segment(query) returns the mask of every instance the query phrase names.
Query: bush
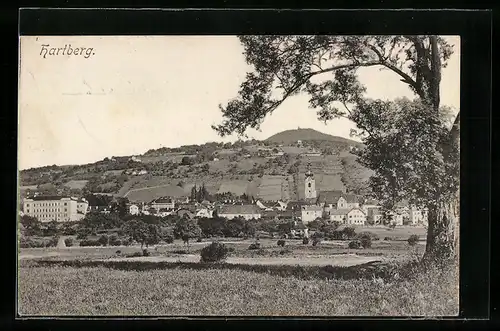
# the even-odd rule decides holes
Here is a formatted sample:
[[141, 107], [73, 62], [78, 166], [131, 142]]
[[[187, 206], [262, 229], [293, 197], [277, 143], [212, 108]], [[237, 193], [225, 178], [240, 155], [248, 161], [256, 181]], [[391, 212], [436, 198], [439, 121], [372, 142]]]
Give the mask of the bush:
[[304, 237], [302, 241], [304, 245], [308, 245], [309, 243], [309, 238], [305, 237]]
[[164, 239], [165, 243], [170, 244], [172, 244], [174, 241], [174, 236], [170, 235], [166, 235], [165, 237], [164, 235]]
[[248, 248], [248, 250], [257, 250], [261, 248], [261, 247], [260, 243], [255, 242], [257, 243], [252, 243]]
[[146, 249], [143, 249], [142, 254], [142, 256], [150, 256], [150, 252]]
[[197, 238], [197, 242], [202, 242], [202, 238], [198, 237], [200, 238]]
[[115, 253], [115, 254], [120, 255], [122, 253], [121, 250], [117, 250]]
[[66, 238], [64, 241], [66, 246], [69, 247], [73, 246], [74, 242], [73, 238]]
[[277, 245], [283, 247], [285, 246], [285, 240], [281, 239], [279, 241], [278, 239]]
[[203, 248], [200, 253], [201, 258], [201, 262], [205, 262], [205, 263], [209, 262], [212, 263], [224, 261], [226, 259], [229, 252], [228, 248], [223, 244], [216, 242], [212, 242], [211, 244]]
[[108, 240], [108, 244], [111, 246], [117, 246], [121, 245], [121, 241], [119, 240], [117, 235], [115, 234], [114, 234], [110, 236]]
[[48, 242], [46, 246], [47, 247], [56, 247], [59, 241], [59, 237], [60, 236], [56, 235], [52, 237]]
[[86, 228], [81, 228], [77, 231], [77, 235], [76, 239], [79, 240], [86, 240], [91, 233], [90, 229]]
[[391, 237], [386, 236], [385, 238], [384, 236], [384, 241], [391, 241], [394, 239]]
[[351, 239], [355, 237], [356, 235], [355, 228], [353, 227], [345, 227], [342, 231], [342, 232], [347, 239]]
[[360, 240], [354, 240], [349, 242], [348, 247], [351, 249], [359, 249], [363, 246], [362, 245]]
[[360, 239], [361, 243], [361, 244], [363, 248], [371, 248], [372, 244], [372, 241], [370, 237], [364, 237]]
[[129, 238], [123, 240], [122, 243], [125, 246], [129, 246], [133, 243], [133, 239], [129, 237]]
[[315, 246], [319, 245], [321, 243], [321, 239], [320, 237], [317, 237], [313, 238], [313, 240], [312, 245]]
[[282, 255], [286, 255], [292, 253], [292, 250], [286, 249], [282, 249], [284, 250], [280, 250], [279, 254]]
[[46, 247], [46, 242], [42, 241], [37, 241], [30, 238], [22, 238], [19, 245], [20, 248], [42, 248]]
[[171, 252], [174, 254], [188, 254], [190, 253], [186, 250], [175, 250]]
[[107, 246], [109, 242], [109, 237], [106, 235], [102, 235], [98, 240], [99, 243], [103, 246]]
[[408, 238], [408, 243], [411, 247], [412, 246], [416, 245], [419, 240], [419, 237], [417, 235], [413, 234]]
[[367, 231], [363, 232], [362, 232], [358, 234], [357, 233], [356, 239], [360, 239], [365, 237], [369, 237], [372, 241], [375, 241], [380, 240], [380, 237], [375, 233]]
[[100, 242], [97, 240], [81, 240], [79, 244], [79, 246], [83, 246], [81, 247], [88, 246], [101, 246]]
[[112, 246], [121, 246], [123, 244], [122, 240], [118, 239], [119, 238], [115, 235], [114, 235], [109, 238], [109, 245]]

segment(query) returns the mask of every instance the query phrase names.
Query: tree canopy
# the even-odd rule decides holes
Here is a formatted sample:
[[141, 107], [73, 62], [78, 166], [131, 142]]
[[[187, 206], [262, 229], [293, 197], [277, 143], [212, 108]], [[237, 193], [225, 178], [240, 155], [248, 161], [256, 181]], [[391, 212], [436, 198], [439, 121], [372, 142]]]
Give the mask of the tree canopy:
[[[263, 120], [287, 99], [300, 93], [308, 94], [310, 107], [317, 110], [318, 119], [326, 122], [335, 118], [344, 117], [354, 122], [358, 129], [354, 133], [362, 139], [366, 147], [359, 155], [361, 161], [376, 172], [371, 181], [372, 188], [388, 208], [405, 198], [429, 208], [429, 227], [426, 253], [452, 256], [457, 247], [458, 230], [458, 134], [460, 119], [458, 114], [450, 131], [442, 120], [444, 111], [440, 104], [441, 69], [445, 67], [454, 49], [444, 38], [437, 36], [336, 36], [329, 35], [301, 36], [239, 36], [247, 63], [252, 65], [254, 70], [248, 73], [238, 92], [238, 96], [220, 108], [224, 119], [221, 124], [212, 126], [222, 137], [231, 134], [245, 135], [247, 128], [259, 129]], [[370, 100], [365, 97], [366, 87], [359, 81], [358, 70], [364, 67], [377, 67], [394, 72], [417, 96], [417, 100], [398, 100], [394, 101]]]

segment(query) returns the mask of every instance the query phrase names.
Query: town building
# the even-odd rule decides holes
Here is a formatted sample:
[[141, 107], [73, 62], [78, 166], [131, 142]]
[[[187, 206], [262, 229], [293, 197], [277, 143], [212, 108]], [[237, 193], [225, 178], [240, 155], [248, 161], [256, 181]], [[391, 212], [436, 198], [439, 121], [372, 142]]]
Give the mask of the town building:
[[346, 220], [349, 209], [332, 209], [329, 211], [330, 219], [332, 222], [336, 222], [340, 224], [346, 224]]
[[175, 200], [169, 197], [162, 197], [154, 200], [150, 202], [150, 208], [155, 209], [158, 213], [160, 209], [164, 209], [173, 210], [175, 207]]
[[330, 210], [335, 209], [347, 209], [360, 208], [359, 198], [357, 196], [350, 194], [346, 194], [341, 191], [336, 190], [334, 191], [321, 191], [318, 198], [317, 203], [325, 208], [325, 211], [329, 212]]
[[419, 208], [412, 207], [409, 212], [409, 220], [410, 224], [415, 226], [420, 225], [427, 226], [428, 224], [428, 210], [426, 209], [417, 209]]
[[383, 215], [380, 209], [381, 208], [370, 208], [368, 209], [367, 218], [367, 222], [371, 224], [377, 225], [382, 224]]
[[101, 206], [95, 205], [93, 206], [89, 206], [88, 208], [88, 212], [97, 213], [109, 214], [110, 212], [110, 206]]
[[306, 200], [313, 199], [317, 199], [317, 193], [315, 183], [315, 179], [313, 173], [309, 170], [308, 170], [305, 175], [305, 198]]
[[389, 224], [394, 224], [398, 226], [400, 226], [404, 225], [404, 215], [395, 211], [389, 211], [387, 214], [389, 222]]
[[323, 209], [321, 206], [315, 205], [304, 205], [303, 207], [302, 205], [301, 215], [301, 219], [303, 223], [307, 225], [310, 222], [323, 217]]
[[364, 201], [361, 207], [362, 207], [363, 212], [367, 215], [369, 214], [369, 210], [375, 208], [380, 208], [379, 202], [373, 199], [368, 199]]
[[24, 199], [23, 206], [23, 213], [36, 218], [41, 222], [49, 222], [53, 221], [60, 222], [71, 222], [78, 221], [84, 218], [88, 210], [88, 202], [84, 199], [80, 199], [72, 197], [62, 196], [38, 196]]
[[140, 212], [139, 206], [135, 205], [136, 204], [131, 204], [129, 207], [129, 214], [134, 215], [138, 215]]
[[206, 218], [212, 218], [213, 216], [213, 210], [206, 208], [202, 208], [197, 211], [195, 216], [197, 217]]
[[359, 208], [353, 208], [347, 213], [346, 218], [346, 223], [350, 225], [359, 225], [364, 226], [366, 223], [366, 216], [364, 212]]
[[222, 217], [228, 219], [232, 219], [236, 218], [241, 217], [247, 220], [252, 219], [260, 219], [262, 215], [260, 208], [255, 205], [224, 205], [219, 207], [218, 213], [217, 213], [219, 217]]

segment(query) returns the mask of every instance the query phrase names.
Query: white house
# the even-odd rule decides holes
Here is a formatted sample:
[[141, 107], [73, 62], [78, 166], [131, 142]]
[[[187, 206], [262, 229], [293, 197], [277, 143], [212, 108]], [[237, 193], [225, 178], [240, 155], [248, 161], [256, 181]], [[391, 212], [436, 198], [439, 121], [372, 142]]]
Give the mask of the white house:
[[409, 220], [411, 225], [424, 225], [424, 226], [428, 224], [428, 210], [426, 209], [420, 209], [413, 207], [412, 207], [409, 212]]
[[329, 211], [330, 219], [333, 222], [337, 222], [341, 224], [345, 224], [346, 223], [347, 215], [349, 211], [349, 209], [333, 209]]
[[389, 223], [391, 224], [395, 224], [398, 226], [402, 226], [404, 223], [404, 215], [401, 213], [396, 212], [398, 211], [390, 211], [392, 212], [388, 212], [387, 214], [389, 218]]
[[322, 218], [323, 214], [323, 209], [321, 206], [315, 205], [303, 205], [301, 209], [301, 219], [303, 223], [307, 225], [308, 223], [317, 219], [318, 218]]
[[151, 208], [156, 209], [158, 213], [161, 210], [159, 209], [164, 209], [171, 210], [175, 208], [175, 201], [171, 198], [166, 197], [162, 197], [154, 200], [151, 202]]
[[281, 201], [277, 201], [275, 205], [274, 206], [276, 210], [283, 211], [287, 209], [287, 203]]
[[200, 208], [196, 213], [196, 217], [208, 218], [212, 218], [213, 216], [213, 210], [211, 210], [207, 208]]
[[366, 223], [366, 216], [364, 212], [361, 209], [357, 208], [353, 208], [347, 213], [346, 218], [347, 224], [356, 225], [365, 225]]
[[262, 215], [259, 207], [255, 205], [224, 205], [219, 207], [218, 216], [223, 217], [230, 220], [236, 218], [241, 217], [247, 220], [252, 219], [260, 219]]
[[133, 204], [129, 206], [129, 214], [134, 215], [138, 215], [139, 213], [139, 207], [137, 205]]
[[367, 199], [362, 205], [361, 207], [366, 216], [367, 214], [368, 216], [370, 208], [371, 209], [378, 208], [380, 208], [380, 207], [379, 203], [375, 200], [371, 199]]

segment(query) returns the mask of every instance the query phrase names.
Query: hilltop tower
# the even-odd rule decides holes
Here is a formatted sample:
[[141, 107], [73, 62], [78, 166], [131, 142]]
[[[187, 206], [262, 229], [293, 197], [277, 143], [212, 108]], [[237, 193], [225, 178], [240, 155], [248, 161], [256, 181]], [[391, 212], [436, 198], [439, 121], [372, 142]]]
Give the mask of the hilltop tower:
[[315, 184], [315, 180], [314, 175], [311, 171], [310, 168], [310, 164], [309, 162], [307, 171], [305, 174], [305, 199], [315, 199], [317, 198], [317, 194]]

